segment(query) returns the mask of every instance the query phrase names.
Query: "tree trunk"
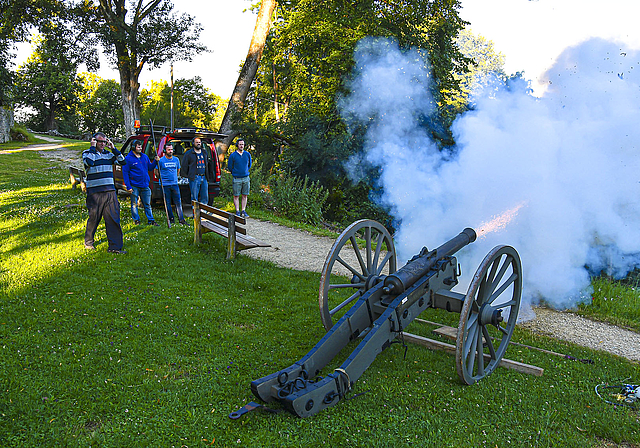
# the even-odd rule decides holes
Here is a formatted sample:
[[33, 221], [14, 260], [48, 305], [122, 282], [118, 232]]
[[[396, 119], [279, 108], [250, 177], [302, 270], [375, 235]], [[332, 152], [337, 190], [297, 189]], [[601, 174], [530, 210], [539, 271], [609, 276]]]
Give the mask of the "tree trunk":
[[56, 104], [54, 99], [50, 99], [49, 103], [49, 107], [47, 111], [47, 115], [46, 119], [45, 124], [46, 131], [49, 131], [56, 130], [57, 127], [55, 119], [55, 113], [56, 109], [55, 104]]
[[120, 83], [122, 99], [122, 103], [124, 118], [124, 123], [127, 136], [135, 135], [134, 121], [140, 118], [141, 108], [138, 100], [139, 92], [139, 86], [138, 77], [135, 73], [133, 74], [128, 70], [120, 70]]
[[228, 135], [219, 147], [219, 152], [221, 159], [227, 151], [230, 144], [237, 135], [239, 133], [233, 129], [233, 119], [236, 114], [242, 111], [246, 98], [258, 68], [269, 31], [277, 0], [262, 0], [261, 3], [249, 50], [243, 66], [241, 70], [222, 122], [219, 132]]

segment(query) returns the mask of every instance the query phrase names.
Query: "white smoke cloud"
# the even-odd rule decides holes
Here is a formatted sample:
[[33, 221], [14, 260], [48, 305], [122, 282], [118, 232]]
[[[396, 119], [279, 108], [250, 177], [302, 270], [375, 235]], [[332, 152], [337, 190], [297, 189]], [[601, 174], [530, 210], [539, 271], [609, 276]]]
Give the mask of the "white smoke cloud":
[[340, 103], [345, 118], [351, 124], [370, 124], [366, 139], [366, 153], [350, 161], [353, 176], [364, 162], [380, 167], [384, 201], [401, 224], [395, 238], [399, 259], [405, 261], [427, 244], [432, 249], [467, 227], [476, 228], [507, 210], [517, 208], [516, 216], [502, 230], [486, 234], [458, 255], [465, 274], [470, 278], [486, 253], [497, 244], [510, 244], [519, 251], [524, 273], [523, 299], [526, 305], [543, 300], [560, 309], [573, 306], [589, 293], [590, 277], [586, 265], [621, 277], [640, 263], [640, 53], [623, 49], [617, 44], [596, 39], [566, 50], [546, 75], [550, 87], [542, 98], [532, 97], [524, 86], [498, 89], [474, 98], [475, 109], [461, 116], [452, 126], [457, 145], [455, 158], [444, 157], [416, 118], [432, 113], [434, 103], [427, 93], [430, 76], [416, 51], [401, 52], [393, 41], [363, 40], [356, 51], [356, 72], [350, 87], [352, 93]]

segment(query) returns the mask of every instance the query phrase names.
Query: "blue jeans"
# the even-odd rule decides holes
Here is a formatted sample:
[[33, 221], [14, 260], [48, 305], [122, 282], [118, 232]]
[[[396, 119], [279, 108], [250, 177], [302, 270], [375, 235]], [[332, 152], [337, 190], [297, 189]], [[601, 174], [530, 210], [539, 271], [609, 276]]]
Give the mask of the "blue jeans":
[[208, 202], [208, 183], [205, 176], [198, 176], [196, 175], [193, 181], [189, 180], [189, 184], [191, 195], [191, 201], [197, 201], [207, 204]]
[[138, 211], [138, 197], [141, 198], [144, 209], [148, 222], [153, 222], [154, 218], [152, 212], [150, 201], [151, 201], [151, 191], [149, 187], [144, 188], [132, 186], [133, 191], [130, 196], [131, 202], [131, 213], [133, 221], [140, 221], [140, 217]]
[[180, 222], [184, 221], [183, 213], [181, 203], [181, 198], [179, 189], [179, 185], [165, 185], [163, 188], [164, 192], [167, 210], [168, 217], [171, 222], [175, 221], [172, 208], [172, 203], [175, 204], [178, 216]]

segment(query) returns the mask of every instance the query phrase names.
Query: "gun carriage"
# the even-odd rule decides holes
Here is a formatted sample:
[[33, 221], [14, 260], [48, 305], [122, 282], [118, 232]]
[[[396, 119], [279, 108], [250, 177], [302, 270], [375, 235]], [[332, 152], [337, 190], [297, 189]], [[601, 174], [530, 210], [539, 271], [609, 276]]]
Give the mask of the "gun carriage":
[[[511, 246], [498, 246], [489, 252], [478, 268], [465, 294], [452, 291], [461, 273], [455, 253], [476, 240], [475, 230], [468, 228], [434, 250], [424, 249], [398, 270], [393, 238], [380, 223], [370, 220], [360, 220], [347, 227], [330, 250], [322, 271], [319, 292], [320, 317], [327, 333], [304, 357], [289, 367], [252, 382], [251, 389], [255, 396], [266, 402], [278, 401], [290, 412], [301, 417], [308, 417], [341, 401], [380, 352], [389, 346], [419, 314], [430, 307], [460, 314], [456, 343], [455, 363], [460, 380], [465, 384], [471, 385], [492, 373], [499, 364], [506, 350], [515, 327], [520, 304], [522, 284], [521, 262], [517, 251]], [[350, 341], [360, 340], [354, 351], [340, 366], [323, 378], [317, 375]], [[234, 419], [251, 410], [262, 407], [252, 402], [229, 415]], [[358, 249], [358, 241], [364, 241], [364, 248]]]

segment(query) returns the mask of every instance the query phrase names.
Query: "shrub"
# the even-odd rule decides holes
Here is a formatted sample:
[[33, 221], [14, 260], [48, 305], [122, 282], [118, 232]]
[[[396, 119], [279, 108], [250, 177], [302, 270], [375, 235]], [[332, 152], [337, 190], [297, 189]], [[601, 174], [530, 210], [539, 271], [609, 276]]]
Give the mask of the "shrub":
[[32, 136], [27, 130], [24, 126], [20, 126], [16, 125], [10, 129], [10, 136], [12, 141], [16, 141], [27, 142], [33, 140]]
[[275, 211], [279, 214], [296, 221], [317, 225], [322, 222], [322, 208], [328, 196], [328, 191], [321, 186], [319, 182], [310, 182], [306, 176], [304, 179], [289, 175], [279, 174], [272, 176], [269, 183], [271, 204]]

